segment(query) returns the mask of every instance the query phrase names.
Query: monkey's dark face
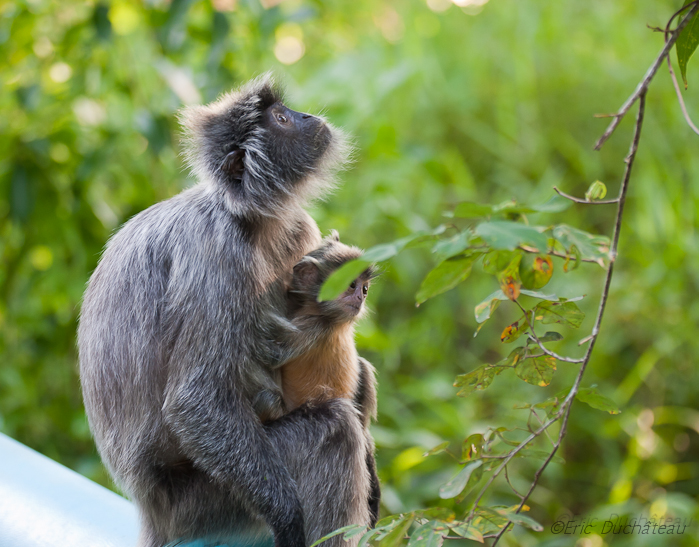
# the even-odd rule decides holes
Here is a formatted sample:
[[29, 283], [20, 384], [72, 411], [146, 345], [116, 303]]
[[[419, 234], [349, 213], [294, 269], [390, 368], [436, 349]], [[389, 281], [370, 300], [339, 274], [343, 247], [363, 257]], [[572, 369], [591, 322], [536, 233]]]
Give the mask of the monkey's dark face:
[[263, 119], [263, 125], [269, 133], [268, 143], [270, 156], [275, 163], [286, 164], [292, 169], [295, 164], [296, 170], [312, 169], [318, 162], [330, 144], [331, 136], [329, 128], [320, 118], [304, 113], [293, 111], [279, 101], [266, 109]]

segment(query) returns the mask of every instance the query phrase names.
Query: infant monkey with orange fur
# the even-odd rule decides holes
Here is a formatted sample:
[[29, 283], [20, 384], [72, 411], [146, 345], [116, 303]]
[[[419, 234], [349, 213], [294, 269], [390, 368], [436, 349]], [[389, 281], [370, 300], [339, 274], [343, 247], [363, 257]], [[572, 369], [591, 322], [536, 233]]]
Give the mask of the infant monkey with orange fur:
[[337, 299], [318, 303], [319, 290], [331, 273], [347, 262], [361, 256], [361, 250], [341, 243], [337, 232], [333, 231], [330, 236], [324, 238], [321, 246], [307, 255], [294, 266], [292, 279], [288, 282], [287, 297], [287, 318], [296, 329], [294, 345], [309, 348], [302, 355], [285, 363], [281, 369], [281, 392], [262, 391], [256, 399], [255, 408], [263, 423], [274, 420], [303, 405], [314, 405], [336, 398], [352, 399], [359, 413], [366, 432], [367, 446], [366, 460], [371, 484], [369, 503], [372, 526], [377, 522], [380, 502], [380, 487], [376, 471], [373, 440], [368, 431], [370, 420], [376, 413], [376, 387], [374, 367], [366, 360], [358, 356], [354, 341], [354, 325], [366, 312], [365, 302], [371, 282], [376, 276], [375, 268], [369, 267]]

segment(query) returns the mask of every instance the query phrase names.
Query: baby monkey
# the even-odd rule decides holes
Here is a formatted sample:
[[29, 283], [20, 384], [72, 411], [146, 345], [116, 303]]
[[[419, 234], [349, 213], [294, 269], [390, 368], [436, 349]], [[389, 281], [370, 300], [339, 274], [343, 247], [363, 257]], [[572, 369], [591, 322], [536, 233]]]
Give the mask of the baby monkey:
[[338, 233], [334, 231], [324, 239], [321, 246], [304, 257], [293, 269], [293, 274], [287, 288], [287, 318], [294, 327], [294, 346], [307, 348], [301, 355], [285, 363], [281, 369], [281, 393], [263, 392], [257, 395], [255, 407], [262, 422], [274, 420], [306, 403], [320, 403], [333, 398], [353, 398], [366, 426], [375, 412], [375, 392], [374, 370], [371, 364], [358, 356], [354, 341], [354, 325], [366, 312], [365, 302], [371, 282], [376, 276], [375, 267], [369, 267], [338, 297], [332, 301], [318, 302], [318, 295], [321, 287], [331, 273], [347, 262], [361, 256], [361, 249], [340, 243]]
[[318, 303], [319, 290], [330, 274], [345, 263], [361, 256], [361, 250], [341, 243], [335, 230], [329, 236], [323, 239], [321, 246], [304, 257], [293, 269], [293, 275], [287, 290], [287, 318], [295, 328], [295, 346], [307, 348], [301, 355], [285, 363], [281, 369], [281, 393], [263, 389], [256, 398], [255, 407], [262, 422], [275, 420], [305, 404], [315, 405], [334, 398], [352, 399], [366, 431], [367, 448], [366, 463], [370, 480], [369, 506], [372, 526], [378, 521], [380, 490], [374, 456], [374, 444], [368, 429], [370, 421], [377, 413], [375, 369], [369, 362], [358, 356], [354, 341], [354, 325], [366, 312], [365, 302], [371, 282], [377, 275], [374, 266], [367, 268], [337, 299]]

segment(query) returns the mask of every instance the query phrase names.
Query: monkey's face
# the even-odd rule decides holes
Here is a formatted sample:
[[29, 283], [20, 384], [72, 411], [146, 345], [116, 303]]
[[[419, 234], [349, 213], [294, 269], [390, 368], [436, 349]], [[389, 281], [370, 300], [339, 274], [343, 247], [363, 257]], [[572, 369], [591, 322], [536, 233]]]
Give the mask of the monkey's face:
[[363, 311], [365, 301], [369, 291], [370, 281], [368, 276], [363, 275], [351, 283], [350, 287], [335, 300], [349, 319], [355, 318]]
[[315, 168], [330, 144], [332, 137], [330, 130], [322, 119], [309, 114], [293, 111], [280, 102], [276, 102], [265, 110], [262, 120], [262, 125], [266, 131], [266, 146], [269, 159], [273, 164], [279, 166], [287, 181], [292, 183], [306, 175]]

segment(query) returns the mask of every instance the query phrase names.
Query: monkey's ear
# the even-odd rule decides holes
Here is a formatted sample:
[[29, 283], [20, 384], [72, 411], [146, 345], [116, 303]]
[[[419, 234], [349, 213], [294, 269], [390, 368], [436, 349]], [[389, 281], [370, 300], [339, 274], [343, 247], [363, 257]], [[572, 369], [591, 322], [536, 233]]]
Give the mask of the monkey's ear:
[[236, 148], [225, 157], [221, 165], [221, 169], [231, 180], [242, 180], [244, 169], [245, 169], [244, 160], [245, 153], [242, 149]]
[[320, 265], [317, 260], [309, 256], [306, 256], [294, 266], [293, 271], [294, 283], [297, 285], [310, 286], [318, 282], [320, 275]]
[[330, 232], [328, 239], [336, 242], [340, 242], [340, 237], [338, 231], [333, 229]]

